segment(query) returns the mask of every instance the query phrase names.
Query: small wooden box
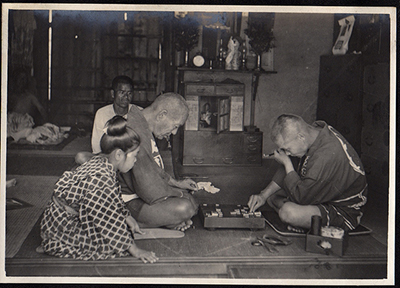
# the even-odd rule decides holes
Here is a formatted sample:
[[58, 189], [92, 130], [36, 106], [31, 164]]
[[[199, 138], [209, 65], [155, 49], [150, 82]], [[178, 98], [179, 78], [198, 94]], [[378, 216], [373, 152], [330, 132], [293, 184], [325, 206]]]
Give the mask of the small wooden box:
[[[345, 249], [347, 245], [347, 240], [346, 233], [342, 239], [340, 239], [325, 237], [308, 233], [306, 236], [306, 245], [305, 250], [308, 252], [326, 254], [332, 254], [340, 256], [343, 256]], [[320, 245], [322, 241], [326, 241], [330, 243], [331, 247], [328, 251], [323, 249]]]

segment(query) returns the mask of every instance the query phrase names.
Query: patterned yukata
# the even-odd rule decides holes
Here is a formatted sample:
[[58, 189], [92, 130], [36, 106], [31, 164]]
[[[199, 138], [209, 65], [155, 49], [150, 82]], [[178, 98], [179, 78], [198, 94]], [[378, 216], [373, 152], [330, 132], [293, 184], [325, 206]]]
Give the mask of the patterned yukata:
[[[130, 214], [120, 196], [120, 188], [115, 171], [107, 159], [101, 156], [95, 156], [80, 166], [74, 171], [66, 171], [55, 184], [54, 195], [56, 201], [52, 200], [46, 209], [41, 224], [42, 245], [45, 253], [60, 257], [88, 260], [106, 259], [131, 255], [127, 250], [133, 242], [133, 237], [125, 220]], [[71, 214], [64, 206], [59, 204], [62, 200], [69, 208], [73, 208], [76, 212]]]
[[360, 159], [356, 152], [344, 137], [336, 130], [323, 121], [315, 121], [312, 126], [321, 128], [320, 133], [300, 162], [297, 170], [286, 174], [283, 164], [273, 177], [273, 181], [279, 185], [285, 192], [289, 201], [302, 205], [316, 205], [320, 210], [322, 217], [322, 225], [330, 225], [340, 227], [346, 230], [353, 230], [358, 226], [363, 215], [363, 208], [367, 201], [367, 184], [365, 172]]

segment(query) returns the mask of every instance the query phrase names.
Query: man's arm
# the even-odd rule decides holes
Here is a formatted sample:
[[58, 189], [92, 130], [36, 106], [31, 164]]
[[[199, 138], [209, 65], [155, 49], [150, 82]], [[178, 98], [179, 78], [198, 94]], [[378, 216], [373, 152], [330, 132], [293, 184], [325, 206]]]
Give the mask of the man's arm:
[[264, 199], [264, 202], [273, 194], [282, 189], [278, 184], [273, 181], [271, 181], [265, 189], [264, 189], [260, 192], [260, 196]]
[[197, 183], [191, 179], [187, 178], [183, 180], [180, 181], [175, 179], [172, 177], [169, 178], [168, 184], [171, 186], [177, 187], [182, 189], [186, 189], [190, 190], [197, 191], [198, 189]]
[[32, 103], [37, 109], [41, 115], [44, 122], [47, 122], [47, 113], [43, 106], [39, 101], [35, 95], [31, 94], [30, 95], [31, 101]]
[[250, 207], [250, 212], [253, 212], [265, 204], [267, 199], [272, 195], [278, 191], [282, 189], [281, 188], [276, 182], [272, 181], [271, 181], [265, 189], [264, 189], [258, 194], [250, 196], [248, 203], [249, 209]]
[[311, 205], [329, 201], [341, 194], [337, 187], [338, 183], [334, 179], [338, 171], [333, 162], [328, 159], [333, 156], [323, 155], [314, 155], [314, 156], [306, 159], [306, 174], [301, 177], [296, 171], [289, 171], [286, 175], [283, 182], [283, 186], [288, 195], [298, 204], [307, 205]]

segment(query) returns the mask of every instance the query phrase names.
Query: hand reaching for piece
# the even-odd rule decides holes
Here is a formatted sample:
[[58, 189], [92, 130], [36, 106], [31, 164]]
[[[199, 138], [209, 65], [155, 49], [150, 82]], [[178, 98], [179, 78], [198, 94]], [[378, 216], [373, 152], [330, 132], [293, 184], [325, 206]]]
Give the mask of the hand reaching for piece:
[[264, 199], [260, 194], [255, 194], [257, 195], [251, 195], [248, 202], [249, 210], [249, 212], [253, 212], [257, 210], [260, 207], [264, 205], [266, 201]]

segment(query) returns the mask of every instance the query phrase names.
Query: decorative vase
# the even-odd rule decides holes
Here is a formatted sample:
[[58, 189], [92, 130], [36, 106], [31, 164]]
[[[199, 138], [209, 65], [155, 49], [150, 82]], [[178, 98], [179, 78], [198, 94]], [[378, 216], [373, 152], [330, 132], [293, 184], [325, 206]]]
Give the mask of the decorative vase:
[[270, 48], [268, 51], [263, 53], [262, 56], [262, 61], [261, 66], [264, 71], [273, 71], [274, 69], [274, 48]]
[[257, 58], [255, 54], [250, 54], [250, 52], [247, 56], [246, 67], [248, 70], [252, 70], [256, 68], [256, 64]]
[[181, 51], [176, 51], [175, 62], [176, 66], [179, 67], [183, 65], [184, 61], [184, 52], [180, 50]]
[[256, 71], [260, 71], [262, 70], [261, 63], [261, 54], [257, 54], [257, 60]]
[[185, 66], [189, 66], [189, 52], [187, 49], [185, 52], [184, 64]]

